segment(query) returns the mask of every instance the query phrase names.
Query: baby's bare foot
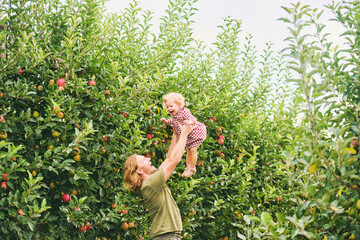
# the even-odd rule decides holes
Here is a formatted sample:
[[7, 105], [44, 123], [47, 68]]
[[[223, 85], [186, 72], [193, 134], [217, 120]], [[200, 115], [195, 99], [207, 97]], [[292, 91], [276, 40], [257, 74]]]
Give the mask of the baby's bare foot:
[[181, 176], [185, 178], [189, 178], [190, 177], [194, 174], [196, 173], [196, 168], [194, 167], [186, 167], [185, 171], [183, 172]]

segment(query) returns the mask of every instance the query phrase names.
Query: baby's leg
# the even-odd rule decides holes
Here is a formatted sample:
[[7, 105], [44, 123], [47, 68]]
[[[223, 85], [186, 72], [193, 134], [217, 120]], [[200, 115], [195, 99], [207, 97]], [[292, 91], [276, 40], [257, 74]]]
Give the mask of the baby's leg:
[[186, 166], [187, 166], [182, 176], [187, 178], [193, 175], [196, 171], [197, 154], [197, 150], [199, 146], [199, 145], [187, 150], [186, 162]]
[[195, 168], [197, 160], [197, 150], [199, 146], [200, 145], [196, 146], [190, 149], [187, 149], [187, 166]]

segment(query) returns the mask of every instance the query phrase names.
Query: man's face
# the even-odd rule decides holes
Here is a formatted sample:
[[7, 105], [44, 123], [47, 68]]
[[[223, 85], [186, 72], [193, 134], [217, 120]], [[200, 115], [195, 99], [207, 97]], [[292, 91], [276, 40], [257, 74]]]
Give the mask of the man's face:
[[152, 166], [151, 163], [151, 158], [147, 158], [141, 155], [137, 155], [136, 158], [136, 159], [138, 166], [138, 173], [141, 174], [145, 174], [150, 175], [156, 171], [157, 170], [156, 167]]

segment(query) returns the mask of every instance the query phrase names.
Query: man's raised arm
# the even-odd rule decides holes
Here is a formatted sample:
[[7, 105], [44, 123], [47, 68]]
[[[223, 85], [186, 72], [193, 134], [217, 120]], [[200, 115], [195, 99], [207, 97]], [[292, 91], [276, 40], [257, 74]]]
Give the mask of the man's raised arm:
[[164, 178], [165, 182], [166, 182], [180, 161], [184, 152], [185, 147], [186, 143], [187, 137], [191, 132], [194, 128], [194, 126], [192, 125], [182, 125], [180, 126], [181, 132], [181, 134], [178, 139], [177, 142], [175, 142], [174, 135], [165, 161], [161, 164], [159, 168], [163, 168], [164, 174]]

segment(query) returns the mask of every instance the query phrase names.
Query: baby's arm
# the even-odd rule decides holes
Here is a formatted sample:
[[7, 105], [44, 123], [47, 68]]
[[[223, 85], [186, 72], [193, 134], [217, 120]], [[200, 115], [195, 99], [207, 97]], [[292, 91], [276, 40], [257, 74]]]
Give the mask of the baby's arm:
[[167, 119], [163, 118], [161, 118], [160, 121], [166, 124], [168, 124], [169, 121]]
[[172, 118], [169, 119], [161, 118], [160, 121], [166, 124], [172, 125]]

